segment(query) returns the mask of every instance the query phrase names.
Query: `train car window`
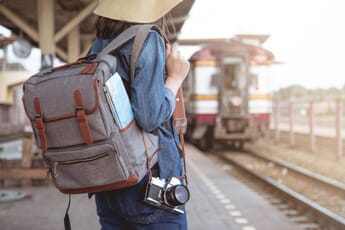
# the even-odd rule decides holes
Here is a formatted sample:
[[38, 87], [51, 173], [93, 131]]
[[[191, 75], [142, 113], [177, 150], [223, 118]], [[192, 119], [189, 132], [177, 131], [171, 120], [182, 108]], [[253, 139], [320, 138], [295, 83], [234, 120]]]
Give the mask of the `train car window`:
[[224, 78], [225, 87], [228, 89], [236, 88], [237, 86], [236, 82], [235, 69], [234, 65], [227, 65], [224, 67], [224, 71], [225, 79]]
[[236, 75], [238, 79], [237, 82], [238, 80], [238, 87], [241, 89], [245, 89], [247, 86], [247, 75], [246, 70], [244, 65], [237, 65], [236, 71], [237, 71]]

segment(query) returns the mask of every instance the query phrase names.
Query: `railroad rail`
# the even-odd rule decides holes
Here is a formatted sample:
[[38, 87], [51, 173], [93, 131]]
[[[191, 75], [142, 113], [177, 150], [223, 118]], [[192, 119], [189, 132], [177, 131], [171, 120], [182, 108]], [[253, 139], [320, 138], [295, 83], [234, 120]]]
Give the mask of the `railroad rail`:
[[[299, 210], [303, 210], [303, 214], [309, 217], [309, 219], [318, 224], [323, 229], [345, 229], [345, 185], [342, 183], [315, 173], [308, 170], [284, 161], [267, 157], [250, 150], [246, 150], [246, 152], [222, 152], [219, 156], [221, 159], [235, 166], [244, 171], [266, 185], [286, 201], [293, 204]], [[313, 191], [305, 187], [313, 188]]]

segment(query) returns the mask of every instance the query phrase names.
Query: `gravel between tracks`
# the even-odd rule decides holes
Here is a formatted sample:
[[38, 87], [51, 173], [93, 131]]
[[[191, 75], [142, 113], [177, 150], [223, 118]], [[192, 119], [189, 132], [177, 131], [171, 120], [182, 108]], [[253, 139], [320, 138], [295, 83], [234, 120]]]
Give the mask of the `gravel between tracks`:
[[341, 159], [337, 159], [332, 153], [326, 154], [317, 152], [313, 153], [290, 147], [286, 144], [281, 143], [277, 144], [270, 140], [259, 140], [254, 143], [250, 144], [246, 144], [246, 148], [252, 149], [253, 151], [257, 151], [261, 154], [283, 160], [297, 165], [304, 168], [336, 180], [345, 183], [345, 156]]

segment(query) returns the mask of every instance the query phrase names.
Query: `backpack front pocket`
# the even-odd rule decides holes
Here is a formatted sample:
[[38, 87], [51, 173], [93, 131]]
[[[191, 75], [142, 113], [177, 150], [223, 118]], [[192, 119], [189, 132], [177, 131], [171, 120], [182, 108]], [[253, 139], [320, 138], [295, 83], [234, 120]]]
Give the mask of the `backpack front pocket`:
[[[126, 180], [130, 177], [129, 172], [125, 170], [124, 163], [122, 159], [112, 145], [108, 144], [102, 144], [104, 145], [92, 146], [86, 148], [62, 151], [49, 151], [45, 154], [45, 158], [49, 166], [49, 170], [56, 185], [60, 190], [70, 190], [83, 188], [84, 190], [88, 188], [92, 191], [92, 188], [109, 185]], [[81, 191], [76, 190], [75, 193], [79, 193]]]

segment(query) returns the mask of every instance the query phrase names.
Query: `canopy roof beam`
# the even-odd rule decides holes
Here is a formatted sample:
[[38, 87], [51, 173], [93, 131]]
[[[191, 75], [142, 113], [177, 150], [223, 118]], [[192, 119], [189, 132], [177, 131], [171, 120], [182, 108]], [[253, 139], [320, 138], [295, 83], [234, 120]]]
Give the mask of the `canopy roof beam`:
[[72, 62], [79, 58], [80, 52], [80, 36], [79, 25], [76, 25], [68, 34], [67, 39], [68, 39], [67, 43], [68, 57], [67, 61], [70, 62]]
[[11, 10], [2, 4], [0, 2], [0, 12], [11, 21], [28, 35], [33, 40], [37, 42], [38, 42], [39, 38], [38, 32], [31, 26], [27, 23], [15, 13]]
[[54, 37], [54, 0], [38, 0], [37, 3], [38, 20], [39, 40], [39, 46], [42, 52], [43, 53], [54, 54], [55, 52], [55, 44], [53, 39]]
[[54, 37], [54, 41], [57, 43], [78, 25], [86, 18], [90, 15], [97, 5], [97, 1], [93, 1], [87, 6], [77, 15], [68, 23], [57, 32]]

